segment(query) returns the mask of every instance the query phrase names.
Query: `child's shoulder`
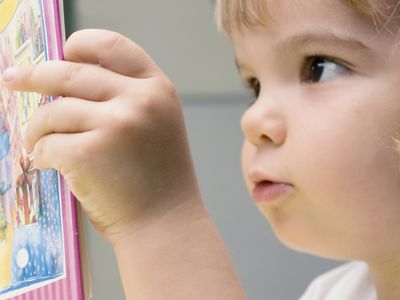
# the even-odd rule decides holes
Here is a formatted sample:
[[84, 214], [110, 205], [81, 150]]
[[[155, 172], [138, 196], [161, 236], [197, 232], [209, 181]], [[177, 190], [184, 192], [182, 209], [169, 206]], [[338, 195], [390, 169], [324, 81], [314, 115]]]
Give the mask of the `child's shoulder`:
[[299, 300], [335, 300], [339, 299], [346, 300], [357, 299], [376, 300], [376, 293], [372, 279], [369, 270], [367, 263], [357, 261], [353, 261], [344, 264], [319, 276], [312, 281], [304, 294]]

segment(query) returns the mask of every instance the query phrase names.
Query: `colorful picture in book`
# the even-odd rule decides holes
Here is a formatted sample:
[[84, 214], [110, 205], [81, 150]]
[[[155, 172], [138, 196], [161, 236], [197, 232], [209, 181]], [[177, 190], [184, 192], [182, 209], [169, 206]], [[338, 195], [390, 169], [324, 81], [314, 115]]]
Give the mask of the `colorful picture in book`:
[[[9, 296], [15, 296], [39, 286], [45, 285], [65, 277], [65, 264], [61, 209], [58, 173], [53, 170], [39, 171], [32, 167], [32, 161], [28, 153], [23, 149], [21, 137], [26, 129], [27, 124], [36, 109], [50, 99], [34, 93], [14, 93], [0, 86], [0, 248], [0, 299]], [[40, 0], [0, 0], [0, 73], [10, 67], [28, 64], [36, 64], [46, 59], [47, 55], [43, 29], [42, 6]]]

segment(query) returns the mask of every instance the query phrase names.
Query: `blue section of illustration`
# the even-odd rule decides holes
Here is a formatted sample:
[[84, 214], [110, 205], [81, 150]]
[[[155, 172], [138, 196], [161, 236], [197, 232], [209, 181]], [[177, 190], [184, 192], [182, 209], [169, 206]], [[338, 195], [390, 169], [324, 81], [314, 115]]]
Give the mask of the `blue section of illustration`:
[[[11, 169], [11, 162], [9, 158], [10, 148], [9, 134], [7, 130], [5, 129], [4, 124], [4, 119], [0, 117], [0, 174], [2, 174], [7, 171]], [[2, 177], [0, 177], [0, 193], [1, 195], [5, 194], [8, 189], [9, 191], [10, 185], [11, 187], [11, 182]], [[1, 223], [1, 214], [0, 216], [0, 225]], [[1, 203], [0, 206], [2, 207]]]
[[14, 229], [11, 268], [11, 284], [9, 288], [2, 291], [2, 293], [13, 290], [46, 280], [52, 279], [63, 275], [64, 271], [62, 231], [61, 223], [60, 206], [58, 187], [58, 176], [56, 171], [51, 170], [40, 172], [41, 182], [41, 189], [43, 200], [43, 205], [40, 212], [40, 216], [37, 222]]
[[[5, 130], [3, 130], [0, 134], [0, 159], [2, 159], [8, 155], [9, 153], [10, 146], [9, 141], [9, 136], [7, 131]], [[2, 124], [4, 120], [0, 120], [1, 125], [0, 123], [1, 128], [3, 128]]]

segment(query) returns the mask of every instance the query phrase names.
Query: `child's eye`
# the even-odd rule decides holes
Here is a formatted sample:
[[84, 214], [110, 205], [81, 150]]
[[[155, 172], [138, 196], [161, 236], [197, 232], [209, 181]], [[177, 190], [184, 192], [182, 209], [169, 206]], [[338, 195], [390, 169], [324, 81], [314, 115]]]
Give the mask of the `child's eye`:
[[245, 83], [246, 87], [252, 91], [253, 95], [253, 97], [258, 98], [258, 97], [260, 93], [260, 88], [261, 88], [259, 80], [254, 77], [253, 77], [246, 79]]
[[306, 59], [303, 75], [303, 80], [307, 82], [316, 83], [320, 83], [331, 80], [335, 79], [335, 77], [348, 73], [348, 68], [337, 62], [333, 59], [327, 57], [316, 55], [318, 56], [311, 56]]
[[[348, 68], [334, 59], [321, 55], [314, 55], [306, 57], [306, 58], [302, 72], [302, 80], [306, 82], [313, 83], [322, 83], [326, 81], [332, 80], [339, 76], [346, 74], [349, 72]], [[254, 77], [251, 77], [245, 80], [245, 86], [252, 91], [252, 95], [254, 99], [251, 101], [250, 106], [258, 98], [261, 90], [261, 85], [258, 79]]]

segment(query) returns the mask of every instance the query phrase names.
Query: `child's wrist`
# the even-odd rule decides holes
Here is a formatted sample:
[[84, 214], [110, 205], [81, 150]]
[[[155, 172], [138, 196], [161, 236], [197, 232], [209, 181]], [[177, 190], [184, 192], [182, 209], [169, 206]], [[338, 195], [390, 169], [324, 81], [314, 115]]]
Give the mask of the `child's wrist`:
[[140, 240], [144, 235], [149, 236], [151, 235], [156, 236], [160, 234], [169, 234], [174, 235], [179, 233], [186, 228], [188, 228], [192, 225], [209, 219], [209, 216], [199, 193], [195, 193], [195, 195], [179, 202], [174, 206], [156, 211], [132, 221], [130, 224], [125, 226], [125, 229], [117, 233], [109, 234], [110, 238], [109, 239], [115, 251], [121, 248], [129, 247], [130, 243], [135, 243], [135, 240]]

